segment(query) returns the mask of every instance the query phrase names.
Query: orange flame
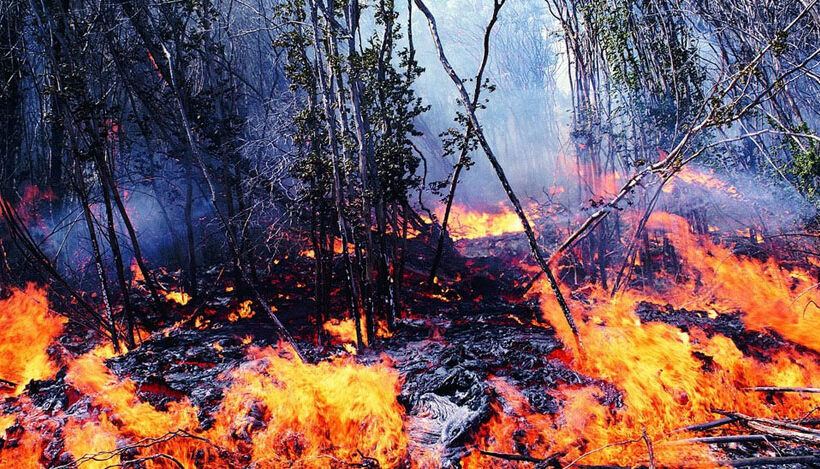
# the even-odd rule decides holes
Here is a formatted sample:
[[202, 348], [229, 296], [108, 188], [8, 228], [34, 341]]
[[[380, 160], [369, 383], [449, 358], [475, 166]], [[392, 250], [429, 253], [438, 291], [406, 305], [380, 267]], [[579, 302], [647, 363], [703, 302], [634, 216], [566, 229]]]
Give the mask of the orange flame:
[[667, 193], [671, 193], [678, 187], [680, 182], [694, 186], [698, 186], [710, 190], [722, 192], [734, 198], [740, 198], [740, 195], [735, 187], [719, 178], [711, 171], [705, 171], [696, 169], [689, 166], [684, 166], [675, 174], [675, 178], [663, 187], [663, 192]]
[[[342, 319], [344, 320], [334, 319], [330, 319], [323, 324], [323, 329], [333, 338], [335, 343], [340, 344], [356, 344], [356, 332], [354, 318]], [[377, 326], [376, 333], [377, 337], [382, 338], [387, 338], [393, 336], [384, 321], [379, 321]], [[363, 334], [363, 340], [367, 346], [366, 334]], [[364, 320], [361, 320], [362, 327], [364, 327]], [[346, 347], [349, 352], [351, 349]]]
[[[450, 237], [454, 240], [467, 239], [475, 239], [512, 233], [524, 232], [523, 225], [515, 212], [505, 204], [501, 203], [489, 211], [475, 210], [462, 205], [453, 204], [447, 226]], [[443, 218], [445, 207], [441, 206], [434, 211], [439, 220]]]
[[[708, 317], [716, 317], [716, 311], [743, 311], [745, 325], [752, 330], [772, 329], [793, 342], [818, 350], [818, 338], [810, 332], [820, 327], [820, 316], [802, 313], [809, 301], [820, 301], [818, 293], [810, 289], [811, 277], [802, 270], [784, 271], [774, 263], [736, 257], [726, 248], [714, 244], [708, 236], [695, 237], [683, 217], [658, 212], [650, 218], [647, 229], [664, 231], [687, 267], [689, 283], [673, 284], [663, 292], [627, 291], [613, 298], [599, 286], [586, 287], [583, 299], [568, 297], [584, 343], [584, 352], [574, 351], [573, 368], [587, 376], [612, 383], [622, 392], [623, 406], [612, 409], [598, 401], [604, 392], [593, 385], [576, 389], [564, 386], [554, 392], [564, 406], [557, 416], [541, 416], [519, 406], [494, 418], [482, 430], [479, 447], [511, 452], [510, 446], [517, 438], [532, 448], [531, 455], [542, 455], [565, 450], [567, 461], [584, 455], [584, 464], [647, 464], [647, 447], [641, 436], [643, 428], [654, 443], [654, 454], [660, 464], [705, 463], [716, 460], [708, 446], [697, 444], [679, 445], [663, 444], [668, 439], [684, 438], [686, 434], [669, 435], [670, 430], [714, 419], [713, 408], [729, 409], [762, 417], [796, 418], [820, 403], [819, 396], [782, 395], [769, 402], [765, 396], [742, 390], [747, 387], [770, 385], [804, 387], [813, 385], [820, 368], [813, 356], [789, 346], [778, 350], [764, 363], [742, 353], [731, 339], [721, 335], [710, 336], [695, 326], [685, 332], [666, 323], [643, 323], [634, 312], [641, 301], [709, 311]], [[567, 344], [575, 343], [547, 283], [540, 284], [543, 313]], [[480, 467], [488, 461], [478, 454], [465, 459], [465, 467]], [[510, 390], [495, 382], [501, 396], [510, 395]], [[514, 396], [505, 398], [509, 402], [521, 401]]]
[[[398, 373], [384, 365], [367, 366], [341, 360], [310, 365], [282, 356], [282, 350], [252, 349], [249, 361], [231, 374], [232, 384], [219, 412], [215, 415], [216, 423], [210, 433], [226, 447], [240, 449], [241, 443], [228, 436], [239, 434], [248, 435], [251, 457], [260, 467], [281, 467], [298, 461], [297, 467], [332, 467], [343, 461], [361, 461], [360, 453], [378, 461], [380, 467], [398, 467], [406, 456], [407, 438], [403, 429], [403, 410], [396, 400], [400, 385]], [[261, 426], [254, 424], [260, 420], [267, 423]]]
[[145, 280], [144, 276], [141, 269], [138, 264], [137, 260], [133, 259], [130, 266], [130, 270], [132, 277], [132, 286], [138, 282], [144, 282]]
[[187, 293], [175, 291], [165, 292], [166, 299], [173, 301], [180, 305], [184, 306], [190, 301], [191, 297]]
[[[343, 253], [344, 246], [340, 238], [334, 238], [333, 247], [333, 252], [335, 255], [339, 255]], [[315, 258], [315, 253], [313, 249], [306, 249], [299, 252], [299, 255], [313, 259]], [[348, 252], [354, 251], [355, 247], [352, 243], [348, 243]]]
[[48, 304], [45, 291], [30, 284], [23, 290], [13, 289], [10, 298], [0, 301], [0, 357], [0, 378], [18, 385], [14, 391], [19, 394], [29, 381], [44, 379], [53, 375], [58, 370], [47, 354], [47, 348], [61, 332], [66, 319], [51, 315], [48, 311]]

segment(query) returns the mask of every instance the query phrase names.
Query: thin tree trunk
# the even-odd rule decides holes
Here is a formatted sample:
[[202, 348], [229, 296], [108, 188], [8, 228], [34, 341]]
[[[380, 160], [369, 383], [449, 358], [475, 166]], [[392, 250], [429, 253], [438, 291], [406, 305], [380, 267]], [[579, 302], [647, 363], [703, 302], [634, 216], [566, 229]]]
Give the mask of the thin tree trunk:
[[433, 15], [421, 0], [414, 0], [415, 4], [427, 18], [429, 28], [441, 63], [446, 72], [457, 87], [466, 108], [467, 115], [475, 130], [481, 146], [494, 169], [516, 213], [522, 224], [530, 245], [531, 250], [539, 266], [545, 273], [562, 311], [580, 349], [581, 341], [577, 327], [557, 282], [538, 244], [531, 226], [519, 200], [512, 189], [501, 166], [484, 135], [477, 118], [469, 96], [462, 81], [451, 66], [444, 53]]
[[[175, 79], [173, 63], [169, 52], [160, 39], [155, 36], [151, 16], [147, 14], [140, 15], [136, 12], [130, 0], [122, 0], [120, 4], [156, 62], [163, 78], [170, 89], [183, 131], [185, 142], [188, 147], [189, 153], [199, 168], [208, 187], [211, 202], [225, 230], [229, 245], [235, 256], [240, 256], [240, 250], [236, 239], [228, 227], [229, 223], [219, 206], [217, 199], [217, 193], [207, 167], [198, 150], [183, 101], [182, 95]], [[281, 335], [291, 346], [294, 352], [300, 360], [306, 361], [298, 345], [287, 329], [255, 286], [251, 284], [243, 270], [242, 275], [244, 283], [249, 284], [257, 304], [271, 319]]]
[[[330, 92], [325, 81], [324, 71], [320, 68], [317, 72], [317, 86], [322, 99], [331, 151], [331, 158], [333, 177], [333, 194], [339, 228], [342, 239], [343, 251], [351, 295], [351, 313], [354, 317], [357, 339], [357, 347], [360, 351], [364, 349], [360, 319], [361, 315], [360, 306], [362, 302], [362, 297], [358, 287], [357, 278], [358, 277], [349, 253], [349, 244], [351, 230], [344, 215], [345, 209], [342, 191], [342, 179], [338, 151], [338, 143], [336, 133], [335, 117], [331, 102]], [[320, 40], [317, 13], [317, 6], [313, 0], [308, 0], [308, 5], [310, 12], [316, 66], [321, 67], [322, 62], [319, 50]]]
[[118, 238], [115, 227], [111, 198], [106, 188], [103, 185], [102, 192], [105, 206], [107, 221], [107, 227], [109, 242], [114, 260], [117, 278], [123, 297], [123, 311], [126, 322], [126, 333], [125, 338], [127, 346], [132, 349], [135, 345], [134, 336], [134, 313], [132, 308], [128, 286], [125, 275], [125, 270], [124, 266]]
[[186, 231], [187, 271], [188, 288], [189, 293], [192, 298], [197, 296], [198, 292], [197, 263], [195, 236], [192, 213], [193, 203], [193, 164], [190, 157], [185, 159], [185, 179], [186, 189], [184, 211], [184, 216]]
[[131, 241], [135, 259], [155, 304], [161, 313], [165, 316], [166, 312], [165, 305], [159, 295], [157, 284], [152, 272], [148, 268], [143, 257], [139, 239], [121, 198], [116, 184], [106, 162], [102, 161], [98, 161], [98, 167], [102, 184], [107, 187], [119, 213]]
[[[448, 235], [447, 230], [449, 218], [460, 174], [467, 162], [467, 157], [469, 150], [469, 142], [473, 133], [472, 122], [468, 122], [464, 133], [462, 150], [453, 173], [444, 213], [441, 223], [441, 229], [428, 280], [428, 286], [432, 286], [435, 280], [443, 249], [444, 241]], [[489, 58], [490, 38], [492, 30], [497, 21], [500, 11], [507, 0], [495, 0], [493, 14], [485, 30], [483, 42], [483, 54], [482, 61], [476, 76], [473, 98], [471, 102], [474, 110], [478, 104], [482, 87], [483, 75]]]
[[[376, 258], [377, 254], [374, 247], [372, 228], [373, 207], [372, 200], [378, 192], [378, 186], [371, 179], [373, 164], [370, 142], [367, 136], [369, 132], [369, 125], [361, 109], [361, 92], [362, 84], [355, 70], [349, 78], [351, 111], [353, 116], [354, 128], [358, 145], [359, 161], [359, 176], [362, 189], [362, 221], [364, 228], [364, 245], [363, 255], [365, 262], [365, 267], [363, 280], [368, 289], [365, 298], [367, 304], [365, 315], [367, 341], [371, 344], [375, 337], [375, 314], [377, 305], [382, 304], [381, 298], [377, 298], [378, 286], [373, 285], [372, 274], [376, 269]], [[358, 30], [358, 18], [360, 14], [358, 0], [351, 0], [345, 10], [348, 32], [348, 54], [352, 55], [356, 53], [355, 37]], [[380, 218], [377, 222], [383, 223]]]
[[92, 248], [96, 270], [100, 284], [103, 303], [106, 311], [108, 324], [108, 330], [115, 350], [120, 351], [119, 339], [114, 316], [110, 300], [111, 298], [111, 291], [106, 277], [103, 260], [90, 207], [87, 193], [85, 187], [78, 187], [78, 191], [80, 196], [84, 217], [87, 227]]

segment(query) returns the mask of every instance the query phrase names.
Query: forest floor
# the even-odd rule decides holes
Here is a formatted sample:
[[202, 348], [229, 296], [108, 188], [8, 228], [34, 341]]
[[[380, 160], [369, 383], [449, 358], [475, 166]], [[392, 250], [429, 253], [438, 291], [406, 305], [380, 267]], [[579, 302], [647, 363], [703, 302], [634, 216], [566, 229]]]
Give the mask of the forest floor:
[[[411, 240], [405, 296], [406, 312], [392, 333], [385, 332], [359, 355], [354, 351], [351, 320], [333, 320], [325, 327], [331, 340], [320, 346], [314, 340], [317, 325], [312, 322], [311, 259], [294, 254], [277, 265], [263, 293], [274, 306], [311, 363], [342, 356], [366, 365], [385, 363], [399, 372], [401, 386], [397, 399], [404, 411], [410, 461], [433, 458], [443, 466], [457, 466], [472, 454], [472, 468], [495, 464], [505, 467], [562, 466], [563, 453], [545, 454], [538, 438], [527, 432], [532, 416], [559, 416], [566, 405], [557, 390], [594, 388], [596, 403], [614, 413], [625, 405], [623, 390], [613, 381], [588, 376], [575, 369], [554, 327], [543, 319], [538, 297], [526, 294], [534, 276], [526, 261], [526, 240], [518, 233], [498, 237], [459, 241], [447, 257], [432, 291], [425, 286], [429, 253], [424, 240]], [[105, 365], [119, 377], [134, 381], [138, 398], [161, 410], [184, 398], [197, 408], [200, 427], [208, 429], [223, 399], [229, 382], [219, 378], [244, 365], [250, 347], [278, 346], [279, 338], [265, 316], [252, 313], [248, 302], [239, 300], [224, 269], [211, 269], [204, 279], [206, 302], [175, 304], [167, 327], [146, 337], [137, 349], [108, 359]], [[664, 323], [685, 333], [694, 328], [730, 339], [743, 354], [767, 360], [781, 349], [795, 346], [773, 332], [749, 331], [737, 314], [719, 314], [675, 308], [662, 304], [642, 301], [634, 312], [643, 323]], [[699, 437], [718, 437], [709, 447], [737, 466], [813, 467], [820, 458], [815, 445], [789, 438], [727, 438], [724, 423], [702, 429]], [[54, 379], [31, 383], [24, 393], [43, 410], [67, 409], [75, 402], [62, 374]], [[76, 331], [61, 336], [60, 345], [77, 356], [98, 346], [93, 336]], [[497, 441], [500, 435], [489, 435], [493, 422], [508, 416], [521, 428], [507, 433], [511, 441]], [[178, 275], [166, 272], [159, 280], [168, 291], [181, 282]], [[710, 357], [700, 357], [704, 371], [713, 365]], [[817, 425], [819, 421], [807, 420], [800, 424]], [[143, 307], [151, 307], [146, 293]], [[816, 352], [800, 348], [818, 359]]]

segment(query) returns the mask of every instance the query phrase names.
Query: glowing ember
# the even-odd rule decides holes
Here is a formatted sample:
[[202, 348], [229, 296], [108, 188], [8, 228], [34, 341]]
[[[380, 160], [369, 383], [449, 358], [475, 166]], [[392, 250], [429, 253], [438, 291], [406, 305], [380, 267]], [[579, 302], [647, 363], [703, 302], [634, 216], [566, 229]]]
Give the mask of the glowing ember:
[[[249, 300], [244, 300], [239, 306], [236, 311], [229, 314], [228, 318], [231, 322], [235, 322], [241, 318], [252, 318], [255, 314], [251, 307], [253, 301]], [[274, 312], [276, 311], [275, 307], [271, 307]]]
[[[343, 248], [344, 246], [339, 238], [334, 238], [333, 245], [333, 252], [335, 255], [339, 255], [343, 253]], [[299, 252], [299, 255], [313, 259], [315, 258], [315, 253], [313, 249], [306, 249]], [[353, 251], [355, 247], [353, 244], [348, 243], [348, 252]]]
[[173, 291], [165, 293], [165, 297], [169, 300], [173, 301], [180, 305], [186, 305], [190, 301], [191, 297], [187, 293], [183, 292]]

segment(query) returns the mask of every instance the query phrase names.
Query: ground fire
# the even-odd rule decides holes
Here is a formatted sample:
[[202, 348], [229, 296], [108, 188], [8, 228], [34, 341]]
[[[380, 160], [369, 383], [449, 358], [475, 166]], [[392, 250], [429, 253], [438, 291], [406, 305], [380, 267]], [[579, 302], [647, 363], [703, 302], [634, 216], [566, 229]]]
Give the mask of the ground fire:
[[[464, 230], [430, 294], [420, 288], [393, 330], [381, 322], [375, 341], [358, 354], [354, 319], [330, 319], [321, 325], [330, 341], [311, 350], [305, 363], [254, 314], [252, 302], [230, 300], [234, 288], [215, 277], [223, 296], [211, 300], [197, 321], [186, 294], [170, 288], [164, 296], [178, 322], [157, 331], [140, 331], [141, 343], [131, 350], [114, 350], [109, 342], [84, 342], [51, 305], [46, 291], [34, 285], [8, 289], [2, 302], [3, 447], [1, 461], [26, 467], [284, 467], [331, 467], [353, 465], [380, 467], [431, 467], [459, 463], [464, 467], [499, 467], [570, 464], [583, 466], [688, 465], [714, 466], [815, 461], [812, 448], [820, 443], [813, 413], [820, 405], [815, 378], [820, 375], [816, 281], [818, 261], [813, 257], [801, 264], [777, 258], [777, 245], [749, 232], [706, 230], [700, 234], [685, 217], [657, 210], [646, 221], [646, 244], [631, 266], [634, 276], [616, 296], [594, 281], [578, 281], [568, 275], [580, 266], [562, 261], [563, 278], [576, 283], [567, 302], [578, 320], [582, 346], [577, 346], [551, 290], [523, 249], [521, 229], [506, 221], [512, 212], [496, 209], [482, 213], [456, 208], [451, 215]], [[680, 184], [710, 188], [717, 178], [705, 175], [680, 179]], [[302, 251], [286, 261], [294, 272], [314, 257]], [[285, 292], [302, 280], [273, 277]], [[304, 300], [309, 296], [295, 292], [277, 297]], [[427, 242], [424, 235], [414, 238], [419, 250]]]
[[406, 0], [177, 0], [171, 1], [3, 0], [0, 11], [0, 467], [67, 469], [491, 468], [580, 469], [767, 467], [793, 469], [820, 467], [820, 68], [820, 0], [593, 0]]

